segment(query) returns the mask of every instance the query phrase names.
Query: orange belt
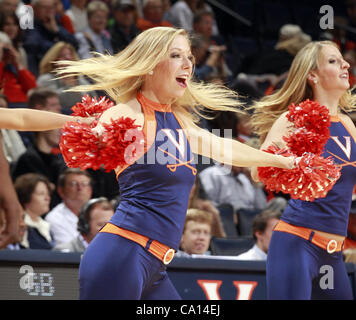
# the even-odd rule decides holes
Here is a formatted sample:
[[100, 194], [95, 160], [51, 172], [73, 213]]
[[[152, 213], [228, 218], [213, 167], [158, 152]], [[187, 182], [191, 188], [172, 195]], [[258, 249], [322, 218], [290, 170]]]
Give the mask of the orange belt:
[[312, 230], [307, 228], [291, 225], [281, 220], [280, 219], [273, 231], [278, 231], [290, 233], [309, 241], [319, 247], [325, 250], [329, 253], [338, 252], [343, 250], [344, 241], [337, 241], [333, 239], [329, 239], [317, 234]]
[[[108, 223], [99, 231], [102, 232], [110, 233], [118, 235], [135, 242], [142, 246], [145, 250], [150, 240], [148, 237], [142, 235], [135, 232], [124, 229], [110, 223]], [[174, 256], [175, 250], [155, 240], [153, 240], [149, 245], [147, 250], [166, 265], [170, 263]]]

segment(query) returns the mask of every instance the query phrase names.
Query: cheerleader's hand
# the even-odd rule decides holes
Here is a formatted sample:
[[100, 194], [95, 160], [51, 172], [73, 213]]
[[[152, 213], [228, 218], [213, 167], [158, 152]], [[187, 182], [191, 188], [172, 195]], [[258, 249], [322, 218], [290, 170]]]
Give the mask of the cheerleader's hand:
[[75, 122], [82, 123], [86, 124], [90, 126], [96, 119], [95, 117], [85, 117], [75, 116], [74, 119]]

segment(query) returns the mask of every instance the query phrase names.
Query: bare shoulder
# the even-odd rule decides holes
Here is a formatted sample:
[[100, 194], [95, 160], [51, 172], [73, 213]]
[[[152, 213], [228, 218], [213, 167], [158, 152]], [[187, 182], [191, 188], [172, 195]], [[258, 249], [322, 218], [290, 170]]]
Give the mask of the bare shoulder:
[[125, 103], [120, 103], [112, 107], [104, 112], [100, 119], [100, 122], [104, 122], [106, 123], [119, 118], [122, 117], [128, 117], [132, 119], [135, 119], [135, 124], [142, 126], [143, 126], [144, 122], [144, 114], [139, 103], [138, 103], [136, 99], [133, 99]]

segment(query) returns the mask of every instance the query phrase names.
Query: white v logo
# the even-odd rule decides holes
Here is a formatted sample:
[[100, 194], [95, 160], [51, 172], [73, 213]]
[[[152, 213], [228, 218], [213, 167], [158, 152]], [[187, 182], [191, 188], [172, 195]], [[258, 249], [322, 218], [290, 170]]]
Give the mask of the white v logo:
[[182, 129], [177, 129], [179, 136], [178, 142], [175, 138], [172, 133], [170, 129], [162, 129], [169, 139], [174, 145], [178, 150], [183, 159], [184, 158], [185, 152], [185, 148], [184, 133]]
[[346, 146], [342, 144], [337, 136], [331, 136], [331, 137], [345, 154], [350, 161], [351, 153], [351, 141], [349, 136], [344, 136], [344, 138], [346, 142]]

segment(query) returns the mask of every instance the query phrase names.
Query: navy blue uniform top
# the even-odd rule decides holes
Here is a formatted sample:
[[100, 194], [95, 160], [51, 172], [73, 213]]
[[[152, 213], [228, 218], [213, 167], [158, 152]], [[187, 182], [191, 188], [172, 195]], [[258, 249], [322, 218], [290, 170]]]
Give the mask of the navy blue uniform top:
[[356, 182], [356, 145], [353, 138], [342, 121], [337, 117], [331, 117], [330, 136], [326, 144], [322, 156], [327, 157], [332, 156], [335, 163], [341, 167], [341, 176], [330, 191], [328, 193], [325, 198], [320, 198], [310, 202], [299, 200], [290, 200], [282, 216], [282, 220], [291, 224], [330, 233], [346, 236], [347, 232], [348, 220], [351, 205], [353, 189]]
[[169, 106], [156, 103], [149, 100], [139, 93], [137, 98], [141, 105], [145, 118], [145, 122], [143, 130], [145, 143], [145, 148], [133, 164], [120, 168], [117, 172], [121, 196], [120, 203], [110, 222], [122, 228], [133, 231], [157, 241], [177, 250], [179, 246], [184, 225], [190, 192], [195, 180], [197, 171], [193, 162], [193, 156], [191, 152], [189, 143], [181, 125]]

